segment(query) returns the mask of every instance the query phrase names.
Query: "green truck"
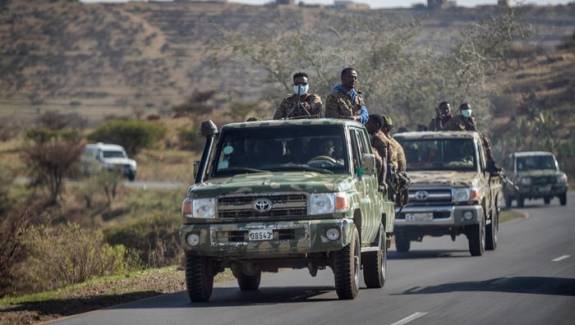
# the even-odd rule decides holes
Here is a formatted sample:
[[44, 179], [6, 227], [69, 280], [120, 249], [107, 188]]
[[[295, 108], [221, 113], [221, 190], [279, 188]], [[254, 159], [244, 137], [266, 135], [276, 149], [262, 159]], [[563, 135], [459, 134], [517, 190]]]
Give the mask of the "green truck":
[[190, 301], [203, 302], [210, 300], [214, 276], [227, 268], [231, 269], [242, 291], [253, 291], [259, 288], [262, 272], [276, 272], [281, 268], [307, 268], [312, 276], [329, 266], [334, 271], [335, 287], [339, 299], [353, 299], [358, 295], [359, 273], [363, 270], [364, 280], [368, 288], [383, 288], [386, 276], [386, 254], [394, 224], [394, 205], [378, 187], [374, 156], [367, 131], [361, 124], [349, 120], [315, 119], [297, 120], [259, 121], [227, 124], [219, 131], [211, 121], [202, 123], [202, 134], [207, 138], [201, 161], [196, 166], [195, 183], [189, 187], [182, 205], [183, 225], [180, 232], [186, 255], [186, 282]]
[[559, 166], [555, 157], [552, 153], [541, 151], [530, 151], [528, 152], [516, 152], [512, 154], [505, 160], [504, 164], [515, 186], [506, 185], [504, 188], [506, 208], [511, 208], [513, 201], [516, 201], [518, 207], [523, 207], [526, 199], [543, 199], [546, 205], [550, 204], [552, 198], [557, 197], [561, 205], [565, 206], [567, 202], [567, 193], [568, 187], [566, 174], [560, 170]]

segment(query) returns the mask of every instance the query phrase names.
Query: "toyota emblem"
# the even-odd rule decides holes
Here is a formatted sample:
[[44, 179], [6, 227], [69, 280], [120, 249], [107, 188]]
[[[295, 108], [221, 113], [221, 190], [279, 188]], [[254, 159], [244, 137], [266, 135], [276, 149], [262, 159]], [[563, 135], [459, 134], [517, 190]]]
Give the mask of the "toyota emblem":
[[254, 209], [259, 212], [262, 213], [270, 211], [272, 208], [272, 202], [270, 199], [264, 198], [259, 198], [255, 200], [254, 201]]
[[416, 200], [423, 201], [427, 199], [429, 195], [427, 191], [417, 191], [415, 194], [415, 196]]

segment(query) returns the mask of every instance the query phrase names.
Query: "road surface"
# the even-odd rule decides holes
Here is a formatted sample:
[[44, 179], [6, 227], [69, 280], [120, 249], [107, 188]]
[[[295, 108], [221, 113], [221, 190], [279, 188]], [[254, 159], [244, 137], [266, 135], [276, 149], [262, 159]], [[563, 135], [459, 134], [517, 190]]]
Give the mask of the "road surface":
[[453, 243], [448, 237], [436, 238], [425, 238], [423, 242], [414, 244], [409, 254], [399, 254], [391, 250], [388, 265], [388, 281], [383, 289], [361, 289], [358, 298], [352, 301], [338, 301], [334, 290], [332, 273], [329, 269], [319, 272], [315, 279], [304, 270], [288, 270], [275, 274], [266, 274], [262, 279], [262, 288], [256, 293], [240, 293], [235, 283], [231, 282], [216, 285], [210, 304], [190, 304], [185, 292], [165, 295], [71, 317], [53, 323], [62, 325], [83, 324], [248, 324], [252, 325], [269, 324], [354, 324], [489, 324], [575, 324], [575, 195], [568, 195], [568, 207], [561, 207], [555, 199], [549, 208], [538, 201], [528, 201], [526, 208], [521, 210], [529, 216], [525, 219], [516, 219], [501, 225], [499, 248], [481, 257], [471, 257], [467, 250], [467, 240], [462, 235]]

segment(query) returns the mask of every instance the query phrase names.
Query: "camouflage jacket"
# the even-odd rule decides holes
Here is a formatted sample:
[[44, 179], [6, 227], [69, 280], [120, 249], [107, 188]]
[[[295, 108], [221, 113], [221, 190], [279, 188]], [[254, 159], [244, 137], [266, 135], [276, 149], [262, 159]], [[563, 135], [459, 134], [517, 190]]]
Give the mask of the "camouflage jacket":
[[308, 118], [320, 118], [322, 115], [322, 102], [320, 96], [313, 94], [306, 94], [298, 99], [298, 95], [294, 94], [284, 99], [274, 114], [273, 118], [276, 119]]
[[381, 131], [376, 132], [378, 133], [373, 134], [372, 133], [370, 137], [371, 141], [371, 145], [379, 155], [384, 161], [387, 161], [388, 153], [388, 142], [383, 132]]
[[452, 118], [451, 116], [447, 116], [449, 117], [445, 120], [440, 119], [442, 118], [437, 117], [433, 118], [429, 124], [428, 129], [431, 131], [440, 131], [444, 130], [447, 124]]
[[461, 115], [457, 115], [449, 120], [445, 126], [444, 125], [444, 130], [449, 131], [477, 131], [475, 120], [473, 117], [467, 118], [462, 117]]
[[406, 171], [406, 159], [404, 151], [401, 145], [396, 140], [391, 137], [384, 134], [385, 140], [387, 142], [389, 150], [389, 161], [394, 167], [397, 171], [402, 172]]
[[325, 112], [327, 118], [334, 118], [349, 119], [355, 116], [359, 116], [362, 106], [365, 106], [365, 104], [360, 91], [357, 91], [357, 95], [353, 102], [352, 99], [349, 95], [340, 91], [335, 90], [326, 98], [326, 114]]

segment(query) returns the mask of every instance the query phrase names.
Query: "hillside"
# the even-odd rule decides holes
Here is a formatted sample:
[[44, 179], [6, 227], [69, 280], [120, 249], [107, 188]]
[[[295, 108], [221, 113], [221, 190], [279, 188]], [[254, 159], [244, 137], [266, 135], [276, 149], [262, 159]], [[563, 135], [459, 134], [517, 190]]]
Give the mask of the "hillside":
[[[414, 38], [413, 47], [430, 46], [439, 50], [450, 48], [452, 37], [464, 28], [497, 12], [498, 8], [456, 9], [433, 12], [418, 10], [376, 10], [361, 12], [341, 12], [326, 8], [315, 8], [246, 6], [237, 4], [192, 3], [81, 4], [68, 1], [36, 1], [14, 0], [5, 2], [0, 13], [0, 69], [3, 73], [0, 82], [0, 116], [15, 115], [29, 118], [46, 109], [78, 112], [95, 122], [109, 115], [130, 115], [136, 110], [143, 110], [147, 113], [167, 113], [172, 106], [181, 102], [196, 89], [213, 89], [226, 93], [245, 93], [246, 87], [252, 91], [246, 95], [254, 99], [262, 89], [260, 71], [241, 58], [229, 57], [217, 62], [213, 60], [213, 47], [221, 46], [231, 32], [273, 41], [281, 33], [305, 27], [324, 26], [336, 23], [338, 19], [361, 19], [381, 17], [392, 25], [411, 21], [419, 26], [419, 31]], [[533, 34], [526, 42], [533, 42], [545, 47], [555, 46], [575, 29], [575, 5], [545, 8], [526, 7], [521, 9], [523, 20], [533, 25]]]

